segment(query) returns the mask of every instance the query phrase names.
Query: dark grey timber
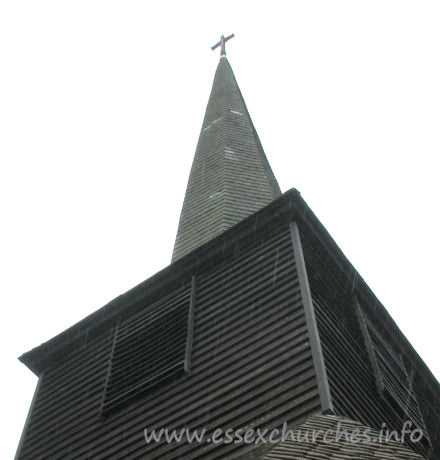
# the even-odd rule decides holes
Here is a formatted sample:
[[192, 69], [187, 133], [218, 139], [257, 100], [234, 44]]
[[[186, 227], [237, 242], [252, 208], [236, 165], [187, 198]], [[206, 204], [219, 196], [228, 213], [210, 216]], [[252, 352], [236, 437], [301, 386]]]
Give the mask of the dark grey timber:
[[[399, 330], [386, 311], [325, 230], [296, 190], [290, 190], [281, 198], [114, 300], [93, 314], [44, 344], [28, 352], [20, 358], [32, 371], [44, 377], [20, 453], [19, 459], [52, 458], [106, 458], [236, 458], [243, 452], [239, 445], [146, 445], [142, 432], [145, 427], [156, 428], [243, 427], [255, 420], [258, 427], [279, 428], [286, 420], [290, 426], [296, 426], [312, 414], [323, 412], [292, 244], [289, 226], [293, 220], [297, 223], [324, 357], [334, 411], [338, 414], [380, 429], [382, 421], [391, 429], [402, 429], [400, 416], [386, 400], [379, 397], [353, 306], [354, 294], [358, 298], [365, 317], [375, 326], [381, 325], [381, 334], [403, 358], [433, 445], [431, 453], [419, 443], [411, 448], [431, 460], [440, 459], [440, 386], [429, 370]], [[99, 413], [114, 335], [112, 329], [121, 317], [130, 317], [184, 285], [190, 286], [192, 275], [198, 277], [194, 319], [194, 339], [191, 357], [191, 372], [129, 404], [104, 422]]]
[[190, 373], [191, 369], [191, 355], [193, 343], [194, 331], [194, 316], [196, 297], [196, 278], [193, 274], [191, 282], [191, 293], [189, 309], [188, 320], [187, 339], [186, 348], [186, 352], [184, 368], [186, 373]]
[[25, 422], [20, 439], [16, 452], [15, 457], [14, 457], [16, 460], [20, 458], [23, 445], [27, 430], [30, 420], [32, 416], [33, 409], [37, 400], [39, 391], [44, 374], [44, 373], [40, 375], [40, 376], [37, 383], [31, 403]]
[[313, 360], [315, 369], [321, 404], [324, 411], [333, 411], [333, 406], [330, 393], [324, 359], [320, 341], [310, 288], [302, 249], [299, 231], [295, 221], [290, 224], [290, 230], [292, 241], [294, 256], [297, 266], [297, 271], [301, 295], [303, 303]]
[[[284, 421], [290, 426], [295, 426], [312, 414], [323, 412], [290, 235], [289, 222], [276, 223], [271, 219], [271, 227], [245, 227], [252, 231], [233, 238], [230, 246], [222, 244], [221, 259], [215, 259], [211, 251], [203, 257], [197, 257], [198, 264], [204, 260], [204, 265], [197, 268], [182, 264], [191, 274], [179, 272], [167, 273], [167, 278], [176, 276], [175, 281], [161, 292], [160, 298], [168, 299], [173, 291], [185, 289], [188, 302], [184, 308], [187, 315], [191, 298], [191, 284], [196, 284], [197, 292], [193, 290], [194, 330], [189, 374], [184, 372], [185, 348], [182, 354], [182, 373], [167, 381], [133, 397], [130, 392], [125, 404], [106, 405], [104, 419], [100, 412], [114, 336], [113, 323], [96, 335], [89, 334], [87, 345], [80, 344], [45, 370], [45, 382], [41, 388], [19, 459], [52, 458], [98, 459], [109, 458], [184, 458], [213, 459], [236, 458], [255, 447], [251, 445], [200, 443], [145, 443], [143, 429], [206, 429], [210, 435], [216, 429], [252, 427], [262, 429], [282, 428]], [[144, 301], [139, 311], [135, 297], [123, 297], [123, 311], [112, 317], [115, 324], [125, 317], [136, 323], [133, 308], [137, 308], [136, 315], [146, 314], [164, 300]], [[187, 335], [188, 317], [181, 327]], [[171, 326], [174, 319], [171, 314], [168, 320]]]

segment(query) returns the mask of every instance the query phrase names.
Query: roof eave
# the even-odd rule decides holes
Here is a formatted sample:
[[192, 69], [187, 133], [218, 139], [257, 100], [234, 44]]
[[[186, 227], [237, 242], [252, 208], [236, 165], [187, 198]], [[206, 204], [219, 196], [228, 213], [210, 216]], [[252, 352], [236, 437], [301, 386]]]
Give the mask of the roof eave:
[[212, 258], [214, 254], [224, 251], [225, 245], [233, 245], [231, 236], [255, 231], [260, 228], [273, 217], [274, 212], [279, 214], [286, 210], [287, 200], [297, 199], [301, 196], [296, 189], [291, 189], [276, 200], [228, 230], [174, 262], [143, 282], [117, 297], [85, 318], [54, 337], [20, 356], [19, 360], [38, 376], [59, 352], [62, 349], [70, 343], [80, 339], [91, 330], [100, 329], [113, 322], [128, 308], [134, 303], [140, 302], [143, 298], [150, 297], [177, 279], [185, 275]]

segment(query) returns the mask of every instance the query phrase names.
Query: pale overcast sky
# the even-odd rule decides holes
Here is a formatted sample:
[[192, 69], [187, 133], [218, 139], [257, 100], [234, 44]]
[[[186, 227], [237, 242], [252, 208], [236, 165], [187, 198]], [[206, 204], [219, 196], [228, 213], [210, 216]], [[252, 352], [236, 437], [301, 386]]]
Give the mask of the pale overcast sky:
[[236, 33], [227, 48], [230, 61], [271, 166], [283, 191], [296, 187], [438, 378], [440, 374], [438, 285], [440, 252], [439, 234], [440, 70], [440, 3], [436, 1], [246, 1], [194, 2], [4, 0], [0, 5], [0, 79], [1, 307], [3, 312], [1, 401], [3, 426], [0, 458], [14, 455], [37, 379], [16, 357], [47, 340], [169, 264], [183, 196], [219, 54], [210, 50], [222, 34]]

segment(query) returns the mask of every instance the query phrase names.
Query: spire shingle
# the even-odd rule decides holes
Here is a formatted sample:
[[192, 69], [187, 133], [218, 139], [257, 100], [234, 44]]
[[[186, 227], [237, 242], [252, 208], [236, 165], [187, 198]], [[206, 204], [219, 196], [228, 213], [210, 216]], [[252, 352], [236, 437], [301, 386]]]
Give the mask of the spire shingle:
[[190, 174], [179, 223], [172, 259], [174, 261], [223, 232], [271, 202], [281, 194], [280, 189], [269, 165], [227, 58], [222, 56], [217, 68]]

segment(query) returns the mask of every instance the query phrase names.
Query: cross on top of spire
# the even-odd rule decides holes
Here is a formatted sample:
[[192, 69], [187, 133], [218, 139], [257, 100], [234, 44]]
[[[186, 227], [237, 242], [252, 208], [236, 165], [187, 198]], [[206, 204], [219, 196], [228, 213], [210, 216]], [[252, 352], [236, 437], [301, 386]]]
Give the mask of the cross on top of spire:
[[234, 34], [232, 34], [227, 37], [226, 38], [222, 35], [219, 42], [210, 49], [214, 50], [218, 47], [221, 46], [221, 57], [224, 56], [226, 56], [225, 45], [226, 41], [227, 41], [234, 37]]

